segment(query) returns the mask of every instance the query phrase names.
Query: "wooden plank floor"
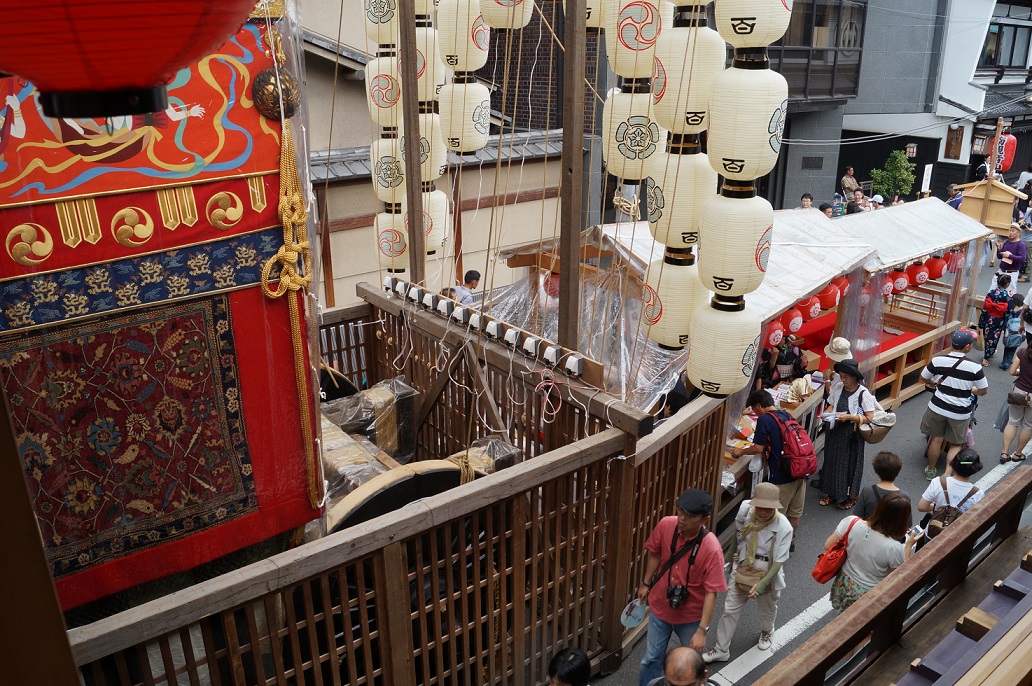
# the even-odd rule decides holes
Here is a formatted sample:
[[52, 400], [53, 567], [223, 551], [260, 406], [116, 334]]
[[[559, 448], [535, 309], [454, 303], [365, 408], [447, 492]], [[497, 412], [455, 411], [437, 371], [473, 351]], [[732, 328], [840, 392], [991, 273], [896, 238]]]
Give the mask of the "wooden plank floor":
[[956, 625], [957, 620], [972, 608], [977, 606], [991, 593], [995, 582], [1004, 578], [1020, 564], [1022, 559], [1032, 548], [1032, 528], [1026, 526], [1014, 534], [976, 568], [972, 574], [948, 595], [895, 645], [870, 666], [853, 682], [853, 686], [881, 686], [898, 681], [909, 669], [911, 662], [928, 654]]

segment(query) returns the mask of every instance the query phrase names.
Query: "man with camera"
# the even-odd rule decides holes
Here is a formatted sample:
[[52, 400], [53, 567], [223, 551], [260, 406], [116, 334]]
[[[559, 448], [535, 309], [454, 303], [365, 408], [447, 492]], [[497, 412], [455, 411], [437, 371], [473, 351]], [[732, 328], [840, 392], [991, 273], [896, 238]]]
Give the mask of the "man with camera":
[[701, 653], [704, 649], [717, 594], [727, 590], [722, 548], [716, 536], [705, 527], [713, 511], [713, 500], [709, 493], [691, 487], [676, 499], [677, 515], [662, 518], [646, 542], [646, 564], [642, 581], [636, 596], [648, 605], [650, 610], [646, 649], [639, 672], [639, 685], [644, 686], [661, 675], [664, 657], [672, 633], [676, 633], [682, 646], [690, 647]]

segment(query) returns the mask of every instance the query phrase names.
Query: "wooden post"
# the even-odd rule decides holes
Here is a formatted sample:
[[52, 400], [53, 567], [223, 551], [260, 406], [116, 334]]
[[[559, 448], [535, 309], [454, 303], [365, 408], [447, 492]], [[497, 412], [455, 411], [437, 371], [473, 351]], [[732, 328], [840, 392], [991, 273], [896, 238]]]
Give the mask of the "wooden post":
[[408, 593], [397, 593], [397, 588], [393, 586], [397, 581], [406, 579], [408, 575], [401, 543], [396, 541], [383, 548], [381, 554], [373, 556], [374, 570], [377, 580], [377, 595], [381, 601], [377, 604], [383, 611], [383, 621], [380, 625], [381, 639], [381, 654], [385, 656], [384, 662], [385, 682], [399, 686], [415, 686], [415, 676], [411, 640], [412, 623], [410, 616]]
[[[611, 465], [611, 476], [612, 489], [609, 500], [610, 506], [607, 521], [608, 530], [606, 534], [609, 554], [607, 567], [606, 594], [603, 599], [602, 642], [605, 652], [602, 662], [603, 674], [617, 671], [622, 658], [622, 648], [624, 628], [620, 620], [620, 615], [626, 603], [632, 599], [626, 595], [631, 583], [630, 576], [634, 560], [644, 552], [631, 549], [635, 516], [634, 509], [635, 502], [634, 483], [635, 462], [632, 458], [612, 460]], [[628, 434], [624, 455], [635, 455], [637, 440]]]
[[50, 571], [26, 486], [11, 426], [8, 406], [5, 398], [0, 397], [0, 499], [0, 520], [4, 521], [5, 543], [10, 553], [0, 567], [0, 585], [8, 589], [0, 615], [0, 645], [4, 645], [3, 682], [13, 684], [52, 684], [56, 686], [78, 686], [79, 677], [69, 646], [64, 623], [50, 575]]
[[568, 0], [565, 6], [563, 84], [563, 136], [560, 190], [561, 211], [560, 228], [560, 254], [563, 265], [560, 271], [559, 319], [558, 344], [574, 351], [579, 348], [579, 289], [580, 239], [582, 224], [582, 204], [584, 117], [584, 87], [582, 81], [585, 73], [586, 49], [585, 0]]
[[997, 160], [996, 156], [997, 148], [997, 143], [1002, 133], [1004, 118], [998, 117], [996, 125], [996, 130], [995, 135], [991, 142], [990, 149], [990, 161], [988, 167], [988, 183], [985, 197], [981, 206], [980, 223], [984, 224], [986, 223], [992, 186], [991, 181], [995, 176]]
[[460, 163], [455, 168], [453, 180], [453, 190], [452, 194], [454, 205], [454, 217], [453, 221], [454, 233], [453, 248], [456, 283], [464, 284], [464, 276], [462, 252], [462, 221], [461, 198], [461, 177], [462, 167]]
[[419, 106], [417, 88], [417, 57], [415, 15], [415, 0], [399, 0], [400, 40], [399, 66], [402, 73], [402, 104], [404, 145], [407, 212], [412, 219], [408, 223], [408, 241], [411, 252], [409, 273], [412, 283], [425, 285], [425, 230], [423, 224], [421, 169], [419, 161], [421, 156], [419, 124]]
[[335, 308], [335, 292], [333, 280], [332, 255], [330, 247], [330, 239], [328, 209], [326, 187], [321, 188], [315, 187], [315, 196], [319, 220], [320, 244], [320, 252], [324, 290], [323, 304], [325, 308]]

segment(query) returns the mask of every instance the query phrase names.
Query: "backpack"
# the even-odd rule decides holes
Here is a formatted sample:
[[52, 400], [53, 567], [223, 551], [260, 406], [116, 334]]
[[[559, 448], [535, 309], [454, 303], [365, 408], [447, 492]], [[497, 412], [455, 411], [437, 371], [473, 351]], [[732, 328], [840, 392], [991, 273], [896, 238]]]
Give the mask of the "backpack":
[[927, 533], [929, 538], [934, 538], [957, 519], [963, 513], [959, 508], [974, 494], [978, 491], [978, 487], [974, 486], [956, 506], [951, 505], [947, 486], [946, 477], [942, 476], [940, 479], [941, 486], [946, 500], [946, 504], [935, 508], [932, 513], [927, 528]]
[[817, 457], [811, 440], [807, 432], [797, 420], [789, 414], [786, 419], [781, 418], [777, 412], [770, 412], [771, 416], [775, 419], [780, 431], [783, 443], [780, 466], [782, 473], [790, 477], [794, 480], [808, 477], [817, 471]]

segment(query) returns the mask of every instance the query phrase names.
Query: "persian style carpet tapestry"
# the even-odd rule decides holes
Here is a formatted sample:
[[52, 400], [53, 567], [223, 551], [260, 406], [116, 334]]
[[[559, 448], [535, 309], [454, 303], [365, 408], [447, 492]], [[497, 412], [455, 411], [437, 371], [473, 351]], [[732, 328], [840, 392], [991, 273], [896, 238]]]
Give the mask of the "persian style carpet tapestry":
[[53, 328], [40, 335], [19, 337], [0, 343], [0, 376], [8, 389], [15, 434], [40, 527], [56, 579], [138, 551], [151, 548], [258, 510], [240, 401], [240, 389], [227, 296], [220, 296], [128, 316], [96, 319], [82, 325]]
[[42, 116], [34, 86], [16, 77], [0, 77], [0, 385], [10, 404], [18, 452], [63, 608], [68, 610], [140, 584], [194, 568], [296, 528], [319, 516], [322, 481], [315, 449], [315, 405], [306, 372], [310, 368], [305, 292], [311, 275], [306, 206], [296, 164], [307, 152], [294, 150], [290, 126], [259, 112], [256, 87], [284, 69], [287, 42], [277, 38], [276, 17], [262, 13], [211, 55], [178, 72], [169, 87], [169, 109], [152, 115], [102, 119], [53, 119]]

